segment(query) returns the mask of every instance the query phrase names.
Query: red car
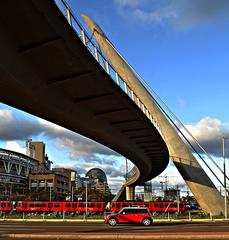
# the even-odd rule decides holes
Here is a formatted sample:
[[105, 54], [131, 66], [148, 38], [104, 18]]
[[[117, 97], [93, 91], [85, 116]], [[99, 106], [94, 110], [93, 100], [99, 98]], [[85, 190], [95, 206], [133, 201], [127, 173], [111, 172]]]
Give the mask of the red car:
[[144, 225], [144, 226], [148, 226], [152, 224], [153, 220], [153, 219], [148, 209], [147, 208], [139, 207], [126, 207], [122, 209], [118, 212], [119, 213], [107, 215], [105, 219], [105, 222], [108, 223], [112, 226], [114, 226], [118, 223], [140, 223]]

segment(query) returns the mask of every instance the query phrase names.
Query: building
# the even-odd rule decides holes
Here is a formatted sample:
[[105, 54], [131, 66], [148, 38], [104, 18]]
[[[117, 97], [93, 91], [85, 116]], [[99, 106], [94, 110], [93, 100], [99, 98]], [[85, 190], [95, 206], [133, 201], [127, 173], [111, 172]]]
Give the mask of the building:
[[69, 191], [69, 187], [70, 183], [69, 178], [66, 174], [57, 173], [53, 172], [48, 172], [44, 173], [34, 173], [30, 174], [29, 179], [29, 189], [32, 190], [50, 191], [51, 190], [54, 192], [63, 194], [67, 194]]
[[86, 178], [84, 179], [88, 179], [88, 187], [99, 191], [100, 192], [107, 194], [111, 194], [111, 192], [108, 185], [107, 180], [107, 179], [106, 175], [104, 171], [98, 168], [94, 168], [90, 170], [86, 173]]
[[180, 198], [180, 189], [178, 189], [178, 187], [176, 188], [169, 188], [165, 190], [164, 191], [164, 199], [168, 201], [178, 201]]
[[32, 141], [32, 139], [26, 141], [26, 154], [30, 157], [37, 160], [39, 163], [39, 171], [42, 172], [49, 170], [50, 170], [52, 162], [52, 161], [49, 160], [47, 155], [45, 152], [45, 145], [43, 142], [37, 141]]
[[76, 190], [78, 190], [82, 188], [83, 188], [83, 181], [79, 174], [76, 172], [75, 181], [75, 186]]
[[73, 187], [74, 189], [76, 185], [76, 171], [71, 169], [65, 168], [52, 168], [52, 171], [58, 174], [61, 174], [67, 176], [69, 180], [69, 184], [68, 185], [69, 187], [68, 191], [71, 192]]
[[28, 184], [29, 173], [35, 173], [38, 169], [38, 161], [23, 154], [16, 152], [4, 149], [0, 149], [0, 188], [4, 189], [6, 185], [10, 185], [10, 188], [14, 190], [16, 186], [20, 188], [27, 188]]

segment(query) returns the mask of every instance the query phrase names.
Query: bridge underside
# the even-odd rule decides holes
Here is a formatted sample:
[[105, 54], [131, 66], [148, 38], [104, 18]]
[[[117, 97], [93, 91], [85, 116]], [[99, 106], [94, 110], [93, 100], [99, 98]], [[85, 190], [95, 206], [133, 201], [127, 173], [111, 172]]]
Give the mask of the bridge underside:
[[53, 1], [41, 0], [12, 1], [1, 1], [0, 7], [0, 101], [4, 103], [40, 117], [74, 131], [97, 141], [116, 151], [131, 160], [140, 170], [140, 175], [134, 185], [141, 184], [158, 175], [166, 168], [169, 158], [167, 146], [154, 126], [144, 114], [110, 77], [95, 60], [77, 36]]

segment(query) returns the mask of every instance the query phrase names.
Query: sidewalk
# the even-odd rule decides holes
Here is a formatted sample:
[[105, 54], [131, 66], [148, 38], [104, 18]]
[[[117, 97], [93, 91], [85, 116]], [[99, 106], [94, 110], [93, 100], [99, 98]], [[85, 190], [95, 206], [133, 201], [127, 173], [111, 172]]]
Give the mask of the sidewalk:
[[99, 234], [101, 233], [95, 234], [88, 234], [84, 233], [80, 234], [79, 233], [73, 234], [54, 233], [40, 234], [0, 234], [0, 238], [25, 239], [60, 239], [58, 240], [65, 239], [72, 239], [70, 240], [79, 239], [102, 240], [120, 239], [123, 240], [152, 239], [166, 239], [170, 240], [185, 239], [183, 240], [190, 239], [196, 240], [203, 239], [209, 240], [218, 239], [224, 239], [229, 240], [229, 233], [224, 233], [220, 232], [210, 233], [201, 232], [199, 233], [188, 232], [184, 233], [168, 233], [164, 234], [150, 233], [135, 234], [123, 233]]

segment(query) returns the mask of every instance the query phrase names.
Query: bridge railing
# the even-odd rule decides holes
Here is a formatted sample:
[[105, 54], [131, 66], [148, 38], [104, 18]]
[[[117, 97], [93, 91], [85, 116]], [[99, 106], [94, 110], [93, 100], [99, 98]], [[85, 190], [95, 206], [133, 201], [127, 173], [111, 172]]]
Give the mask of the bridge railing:
[[76, 34], [81, 40], [87, 48], [92, 55], [102, 67], [125, 93], [129, 96], [132, 100], [142, 111], [156, 128], [163, 138], [163, 136], [159, 126], [156, 121], [150, 113], [150, 112], [141, 100], [139, 96], [136, 94], [134, 92], [128, 85], [120, 76], [107, 58], [100, 49], [97, 42], [93, 42], [96, 41], [87, 33], [85, 29], [80, 22], [75, 16], [69, 6], [66, 2], [65, 0], [53, 0], [66, 18], [68, 22], [72, 27]]

